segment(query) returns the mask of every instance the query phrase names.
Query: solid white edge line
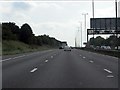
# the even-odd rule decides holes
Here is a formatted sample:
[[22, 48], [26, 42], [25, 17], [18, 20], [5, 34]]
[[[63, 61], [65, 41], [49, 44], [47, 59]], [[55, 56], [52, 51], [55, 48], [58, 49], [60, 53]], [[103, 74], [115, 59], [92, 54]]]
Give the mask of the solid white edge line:
[[[11, 59], [15, 59], [20, 58], [25, 56], [29, 56], [33, 54], [35, 53], [32, 53], [32, 54], [24, 55], [15, 57], [2, 60], [0, 60], [0, 62], [2, 62], [7, 61]], [[52, 51], [54, 50], [50, 50], [48, 51]], [[52, 56], [52, 58], [53, 58], [53, 57]], [[48, 61], [47, 60], [47, 62], [48, 62]]]
[[12, 58], [5, 59], [0, 61], [1, 62], [7, 61], [11, 59], [15, 59], [20, 58], [25, 56], [27, 55], [24, 55], [20, 56]]
[[[14, 59], [21, 58], [21, 57], [33, 55], [34, 53], [26, 55], [24, 55], [15, 57], [2, 60], [0, 60], [0, 62], [9, 61], [7, 60]], [[52, 51], [54, 50], [50, 50], [48, 51]], [[38, 51], [37, 53], [39, 53]]]
[[7, 61], [13, 58], [9, 58], [7, 59], [1, 60], [0, 62], [1, 62]]
[[103, 70], [109, 73], [111, 73], [113, 72], [107, 69], [105, 69]]
[[23, 55], [21, 56], [20, 56], [12, 58], [13, 59], [14, 59], [26, 56], [27, 55]]
[[36, 71], [38, 69], [36, 68], [32, 69], [30, 72], [32, 73]]

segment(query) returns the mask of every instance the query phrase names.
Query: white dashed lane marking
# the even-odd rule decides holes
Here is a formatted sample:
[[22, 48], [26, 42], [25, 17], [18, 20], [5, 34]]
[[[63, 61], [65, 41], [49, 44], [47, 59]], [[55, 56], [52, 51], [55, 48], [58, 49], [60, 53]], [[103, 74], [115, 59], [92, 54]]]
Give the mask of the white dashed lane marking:
[[91, 60], [92, 61], [88, 61], [91, 63], [95, 62]]
[[50, 57], [53, 58], [53, 56]]
[[111, 75], [106, 76], [109, 78], [113, 78], [115, 76]]
[[32, 73], [36, 71], [38, 69], [36, 68], [32, 69], [30, 72]]
[[84, 60], [86, 57], [83, 57]]
[[49, 60], [45, 60], [46, 64], [48, 61]]
[[103, 70], [111, 74], [113, 72], [109, 70], [107, 70], [109, 69], [105, 69]]

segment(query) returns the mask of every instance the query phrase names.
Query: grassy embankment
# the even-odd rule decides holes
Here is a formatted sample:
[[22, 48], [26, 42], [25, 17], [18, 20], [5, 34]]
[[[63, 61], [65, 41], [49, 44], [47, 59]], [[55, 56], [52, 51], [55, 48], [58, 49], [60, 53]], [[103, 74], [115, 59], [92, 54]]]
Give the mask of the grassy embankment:
[[120, 58], [120, 51], [117, 51], [113, 50], [115, 51], [111, 50], [112, 51], [108, 50], [95, 50], [86, 48], [82, 48], [82, 50], [90, 51], [93, 52], [106, 55], [112, 56]]
[[2, 54], [5, 55], [19, 54], [20, 53], [32, 52], [45, 50], [52, 49], [52, 47], [46, 45], [42, 46], [30, 45], [17, 41], [13, 41], [9, 40], [11, 41], [4, 40], [2, 43]]

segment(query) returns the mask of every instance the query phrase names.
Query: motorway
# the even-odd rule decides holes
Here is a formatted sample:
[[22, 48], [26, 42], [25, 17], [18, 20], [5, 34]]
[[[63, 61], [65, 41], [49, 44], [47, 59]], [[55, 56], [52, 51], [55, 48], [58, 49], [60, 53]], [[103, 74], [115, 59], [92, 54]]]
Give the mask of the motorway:
[[110, 56], [103, 55], [81, 50], [72, 49], [72, 51], [65, 51], [61, 49], [53, 49], [55, 50], [39, 51], [41, 52], [28, 53], [16, 55], [5, 56], [4, 55], [2, 60], [0, 63], [2, 63], [2, 87], [5, 88], [118, 88], [118, 58], [117, 58]]

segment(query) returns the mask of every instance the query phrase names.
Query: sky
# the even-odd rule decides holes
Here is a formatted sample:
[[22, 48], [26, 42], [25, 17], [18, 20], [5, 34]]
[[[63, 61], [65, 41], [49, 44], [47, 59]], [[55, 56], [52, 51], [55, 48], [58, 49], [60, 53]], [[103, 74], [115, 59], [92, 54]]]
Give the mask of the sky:
[[[59, 40], [62, 41], [67, 41], [68, 45], [70, 46], [74, 46], [75, 42], [75, 37], [79, 38], [79, 40], [81, 40], [79, 36], [81, 35], [80, 31], [79, 34], [78, 32], [78, 27], [80, 27], [80, 23], [81, 22], [82, 22], [82, 41], [85, 42], [86, 40], [86, 32], [84, 29], [84, 17], [82, 14], [88, 13], [88, 15], [86, 17], [87, 25], [87, 29], [91, 28], [90, 27], [90, 18], [92, 18], [92, 2], [91, 0], [87, 1], [75, 0], [77, 1], [68, 0], [64, 1], [43, 1], [35, 0], [37, 1], [27, 0], [28, 1], [23, 0], [21, 1], [0, 1], [0, 21], [5, 22], [15, 22], [16, 24], [17, 25], [21, 27], [24, 23], [28, 23], [31, 27], [33, 31], [33, 32], [36, 36], [45, 34], [51, 36], [49, 37], [54, 37]], [[115, 5], [114, 0], [106, 1], [98, 1], [98, 0], [94, 2], [95, 8], [95, 18], [110, 17], [115, 17]], [[79, 29], [80, 30], [81, 30], [80, 28]]]

